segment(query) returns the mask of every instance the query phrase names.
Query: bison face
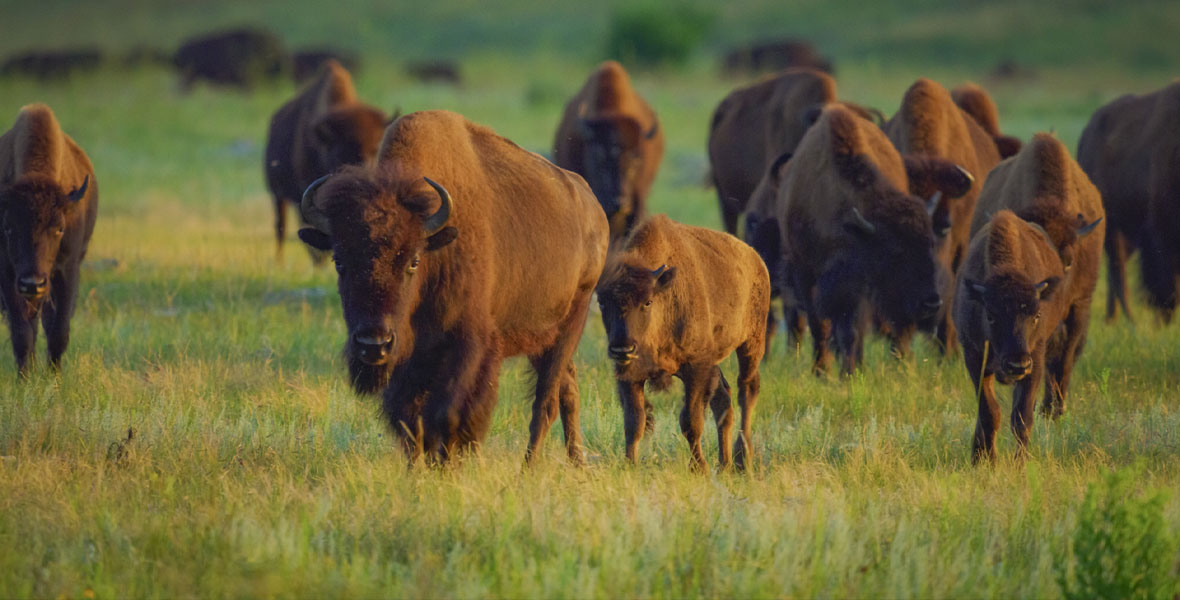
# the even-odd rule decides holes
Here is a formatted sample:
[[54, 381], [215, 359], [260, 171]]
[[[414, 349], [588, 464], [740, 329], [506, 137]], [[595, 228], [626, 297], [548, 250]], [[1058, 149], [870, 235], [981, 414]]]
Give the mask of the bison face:
[[640, 131], [640, 125], [635, 119], [623, 117], [611, 119], [583, 119], [579, 121], [581, 137], [584, 145], [584, 176], [609, 219], [613, 220], [620, 211], [629, 214], [632, 208], [629, 201], [637, 195], [636, 181], [642, 170], [644, 158], [641, 149], [642, 140], [654, 137], [656, 128], [645, 134]]
[[675, 278], [676, 268], [663, 265], [655, 270], [631, 266], [622, 266], [603, 281], [598, 290], [598, 297], [608, 344], [608, 355], [616, 363], [616, 373], [622, 373], [639, 356], [642, 350], [652, 351], [652, 325], [661, 321], [661, 298]]
[[988, 364], [999, 365], [995, 372], [1000, 383], [1010, 384], [1027, 376], [1033, 369], [1032, 349], [1044, 338], [1042, 324], [1042, 303], [1050, 299], [1059, 286], [1060, 277], [1053, 276], [1036, 283], [1027, 280], [1022, 274], [1005, 274], [992, 277], [986, 283], [964, 278], [964, 287], [968, 299], [978, 307], [982, 318], [979, 326], [989, 346]]
[[348, 336], [345, 350], [355, 390], [362, 393], [377, 392], [385, 383], [391, 366], [411, 351], [407, 344], [399, 347], [399, 332], [409, 332], [409, 318], [421, 301], [423, 275], [430, 270], [430, 253], [451, 243], [459, 235], [455, 227], [446, 226], [454, 208], [449, 194], [443, 186], [427, 178], [410, 181], [376, 182], [358, 168], [320, 179], [308, 188], [301, 205], [304, 218], [311, 225], [300, 230], [299, 235], [304, 242], [318, 249], [332, 251], [338, 274], [338, 284]]
[[56, 182], [39, 178], [24, 178], [0, 192], [0, 214], [7, 253], [15, 278], [12, 286], [32, 305], [40, 304], [49, 289], [49, 280], [60, 249], [68, 221], [78, 202], [85, 194], [89, 185], [89, 174], [80, 186], [66, 193]]
[[854, 208], [844, 225], [854, 241], [855, 255], [861, 258], [873, 303], [882, 316], [899, 328], [925, 321], [937, 314], [942, 304], [938, 289], [938, 264], [935, 257], [935, 240], [931, 231], [929, 218], [916, 198], [898, 197], [880, 204], [886, 209], [871, 220]]

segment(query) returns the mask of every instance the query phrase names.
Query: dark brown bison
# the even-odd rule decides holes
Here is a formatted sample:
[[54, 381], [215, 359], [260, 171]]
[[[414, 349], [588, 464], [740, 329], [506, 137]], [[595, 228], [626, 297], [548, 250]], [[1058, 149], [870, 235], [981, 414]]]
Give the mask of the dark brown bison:
[[1018, 138], [1002, 134], [998, 124], [998, 111], [992, 99], [983, 88], [973, 82], [968, 82], [953, 89], [951, 93], [954, 103], [974, 119], [995, 142], [1001, 158], [1007, 158], [1016, 154], [1020, 149], [1023, 143]]
[[419, 82], [426, 83], [437, 83], [458, 86], [462, 84], [462, 78], [460, 66], [456, 61], [441, 59], [421, 60], [408, 62], [405, 67], [408, 75]]
[[1101, 193], [1106, 215], [1105, 244], [1108, 270], [1107, 320], [1116, 318], [1116, 301], [1129, 319], [1131, 315], [1127, 301], [1125, 265], [1128, 256], [1139, 249], [1143, 283], [1149, 303], [1166, 321], [1170, 320], [1177, 303], [1177, 278], [1180, 273], [1180, 123], [1180, 81], [1159, 90], [1142, 96], [1124, 95], [1095, 112], [1082, 134], [1078, 146], [1078, 162]]
[[0, 66], [0, 76], [24, 76], [44, 80], [65, 79], [76, 73], [95, 70], [102, 64], [103, 52], [94, 46], [53, 50], [30, 50], [8, 57]]
[[861, 361], [866, 322], [865, 299], [883, 320], [900, 330], [940, 310], [941, 300], [936, 284], [935, 242], [927, 202], [909, 194], [906, 168], [899, 154], [879, 128], [838, 104], [824, 109], [818, 121], [807, 131], [783, 176], [779, 192], [778, 215], [787, 282], [806, 312], [813, 340], [816, 373], [825, 372], [831, 359], [826, 342], [833, 329], [844, 373], [851, 373]]
[[733, 49], [726, 53], [722, 62], [723, 72], [727, 74], [753, 72], [775, 71], [798, 67], [815, 69], [829, 73], [833, 73], [833, 66], [829, 59], [820, 55], [810, 43], [804, 40], [792, 39], [778, 39], [761, 41]]
[[264, 30], [244, 28], [233, 30], [214, 32], [189, 39], [183, 43], [173, 56], [173, 64], [180, 74], [182, 89], [188, 90], [197, 81], [249, 90], [264, 80], [276, 80], [288, 69], [288, 57], [280, 40], [273, 34]]
[[608, 224], [590, 189], [581, 178], [452, 112], [428, 111], [402, 116], [387, 129], [374, 163], [346, 168], [311, 185], [302, 199], [303, 215], [310, 226], [300, 230], [300, 239], [319, 250], [332, 250], [339, 274], [338, 284], [348, 335], [345, 352], [353, 387], [362, 394], [384, 389], [383, 412], [412, 462], [419, 453], [445, 460], [459, 450], [474, 447], [485, 437], [496, 402], [501, 361], [510, 356], [527, 355], [536, 371], [536, 392], [526, 460], [533, 458], [560, 408], [568, 452], [575, 461], [581, 458], [577, 385], [571, 356], [581, 336], [591, 296], [604, 264], [608, 245]]
[[764, 353], [764, 320], [769, 307], [769, 275], [758, 253], [732, 236], [703, 228], [677, 224], [661, 214], [644, 221], [630, 234], [604, 273], [597, 290], [624, 415], [627, 459], [635, 461], [647, 419], [644, 383], [676, 375], [684, 383], [685, 395], [679, 423], [690, 447], [694, 467], [703, 469], [706, 465], [701, 445], [706, 405], [710, 405], [717, 425], [720, 468], [729, 467], [732, 420], [729, 387], [718, 365], [736, 349], [739, 365], [738, 394], [742, 415], [741, 429], [732, 453], [738, 467], [744, 470], [749, 452], [751, 423], [759, 389], [759, 366]]
[[[739, 217], [745, 211], [751, 195], [772, 162], [784, 154], [793, 152], [817, 115], [817, 109], [836, 101], [836, 83], [828, 74], [812, 69], [803, 68], [789, 70], [736, 90], [725, 97], [714, 111], [711, 122], [707, 148], [713, 182], [717, 192], [724, 226], [729, 233], [737, 234]], [[872, 118], [871, 112], [854, 105], [847, 106], [867, 118]]]
[[[806, 326], [806, 316], [786, 280], [782, 256], [782, 243], [777, 215], [780, 182], [792, 155], [785, 152], [773, 162], [751, 195], [745, 216], [744, 240], [761, 256], [770, 274], [771, 282], [771, 300], [780, 299], [788, 334], [787, 345], [798, 353]], [[773, 304], [767, 317], [766, 340], [768, 354], [778, 325]]]
[[97, 218], [98, 188], [92, 165], [84, 151], [63, 131], [50, 108], [42, 104], [32, 104], [21, 108], [13, 127], [0, 137], [0, 304], [6, 317], [18, 371], [23, 377], [34, 354], [38, 315], [46, 333], [49, 362], [56, 370], [69, 343], [70, 325], [78, 292], [80, 269]]
[[1000, 412], [993, 387], [993, 381], [1014, 385], [1011, 424], [1023, 455], [1031, 431], [1035, 401], [1032, 396], [1045, 374], [1047, 360], [1058, 360], [1049, 350], [1060, 350], [1058, 331], [1070, 310], [1070, 300], [1062, 285], [1066, 274], [1055, 247], [1043, 229], [1022, 219], [1009, 210], [1000, 210], [973, 238], [958, 278], [957, 300], [953, 311], [965, 363], [979, 398], [979, 410], [973, 445], [973, 460], [996, 459], [995, 438], [1000, 422]]
[[664, 153], [664, 137], [654, 111], [633, 89], [626, 71], [616, 61], [608, 61], [601, 64], [590, 76], [582, 88], [566, 105], [554, 142], [554, 163], [582, 175], [593, 190], [609, 220], [612, 241], [620, 239], [643, 217], [647, 197]]
[[[965, 253], [969, 238], [969, 229], [977, 198], [986, 175], [1001, 159], [994, 140], [972, 117], [957, 106], [945, 88], [928, 79], [921, 78], [906, 91], [898, 111], [885, 126], [886, 133], [901, 154], [916, 159], [926, 157], [946, 160], [959, 166], [962, 170], [958, 188], [939, 195], [939, 202], [933, 207], [932, 221], [938, 241], [937, 254], [941, 266], [940, 287], [944, 310], [936, 319], [933, 330], [943, 352], [954, 353], [956, 340], [950, 309], [955, 291], [954, 276]], [[934, 180], [924, 181], [914, 177], [910, 182], [910, 191], [924, 198], [943, 190], [933, 185]], [[893, 329], [895, 348], [904, 353], [911, 332]]]
[[360, 57], [355, 53], [339, 49], [321, 48], [302, 48], [293, 52], [291, 60], [292, 66], [292, 75], [296, 84], [302, 84], [318, 74], [323, 66], [333, 60], [350, 72], [356, 72], [360, 65]]
[[[285, 235], [287, 203], [298, 203], [304, 190], [316, 179], [345, 165], [359, 164], [374, 157], [388, 122], [382, 111], [358, 101], [350, 73], [334, 60], [329, 60], [322, 68], [317, 78], [306, 86], [291, 100], [278, 109], [271, 120], [264, 160], [264, 168], [267, 184], [273, 198], [277, 247], [280, 256]], [[317, 263], [327, 256], [313, 253]]]

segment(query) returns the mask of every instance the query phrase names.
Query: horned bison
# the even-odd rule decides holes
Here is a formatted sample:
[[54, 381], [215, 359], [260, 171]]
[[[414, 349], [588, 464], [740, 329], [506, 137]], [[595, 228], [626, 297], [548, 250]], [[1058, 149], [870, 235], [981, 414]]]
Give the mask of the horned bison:
[[[745, 469], [750, 451], [751, 423], [759, 389], [759, 366], [765, 350], [764, 322], [769, 306], [770, 284], [767, 270], [756, 251], [732, 236], [707, 229], [679, 224], [660, 214], [639, 224], [612, 258], [598, 286], [598, 296], [623, 410], [627, 459], [635, 461], [647, 420], [644, 383], [674, 375], [684, 381], [684, 402], [680, 417], [681, 429], [688, 442], [694, 467], [702, 470], [706, 465], [701, 445], [706, 405], [710, 405], [717, 426], [719, 463], [724, 470], [734, 460], [738, 469]], [[742, 413], [740, 433], [730, 452], [732, 421], [729, 387], [719, 367], [720, 362], [736, 350], [739, 365], [738, 396]]]
[[77, 298], [81, 265], [96, 222], [98, 202], [98, 188], [92, 164], [86, 154], [61, 128], [53, 112], [45, 104], [30, 104], [21, 109], [12, 128], [0, 137], [0, 288], [0, 305], [6, 317], [19, 375], [25, 375], [33, 358], [39, 317], [48, 342], [48, 359], [53, 368], [58, 369], [70, 339], [70, 324]]
[[1108, 285], [1106, 319], [1112, 320], [1117, 316], [1116, 301], [1129, 320], [1131, 315], [1127, 299], [1125, 264], [1129, 255], [1139, 250], [1143, 285], [1150, 305], [1168, 322], [1176, 308], [1180, 270], [1180, 133], [1180, 84], [1179, 80], [1153, 93], [1123, 96], [1097, 110], [1083, 131], [1078, 146], [1078, 162], [1101, 193], [1107, 219], [1105, 234]]
[[302, 212], [309, 225], [298, 232], [304, 242], [323, 251], [331, 250], [339, 273], [338, 284], [348, 336], [345, 353], [353, 388], [364, 395], [384, 389], [383, 412], [411, 461], [425, 451], [430, 459], [446, 460], [457, 452], [477, 446], [485, 437], [496, 402], [501, 361], [510, 356], [527, 355], [537, 374], [527, 459], [531, 461], [560, 409], [569, 456], [577, 462], [582, 454], [578, 415], [579, 400], [572, 356], [583, 330], [590, 299], [605, 262], [609, 225], [585, 180], [452, 112], [428, 111], [406, 115], [388, 127], [374, 163], [346, 167], [313, 183], [304, 194]]
[[814, 350], [814, 372], [825, 372], [831, 359], [827, 344], [833, 330], [845, 373], [851, 373], [861, 361], [867, 316], [865, 302], [893, 327], [903, 329], [939, 311], [942, 302], [936, 286], [935, 240], [926, 202], [910, 194], [905, 163], [880, 129], [840, 105], [825, 107], [818, 121], [806, 132], [783, 177], [779, 190], [778, 217], [788, 283], [807, 314]]
[[644, 217], [646, 201], [664, 153], [664, 137], [655, 112], [633, 88], [627, 73], [618, 62], [608, 61], [601, 64], [589, 77], [582, 88], [567, 104], [557, 130], [553, 154], [555, 164], [583, 176], [593, 190], [609, 220], [612, 241], [619, 240]]
[[[264, 158], [264, 168], [267, 184], [272, 196], [275, 213], [274, 226], [278, 253], [281, 254], [286, 230], [287, 203], [298, 203], [304, 190], [316, 179], [345, 165], [358, 164], [373, 158], [388, 123], [383, 111], [358, 101], [350, 73], [339, 63], [330, 59], [321, 69], [317, 78], [276, 111], [271, 120]], [[325, 255], [312, 253], [317, 263], [326, 259]]]

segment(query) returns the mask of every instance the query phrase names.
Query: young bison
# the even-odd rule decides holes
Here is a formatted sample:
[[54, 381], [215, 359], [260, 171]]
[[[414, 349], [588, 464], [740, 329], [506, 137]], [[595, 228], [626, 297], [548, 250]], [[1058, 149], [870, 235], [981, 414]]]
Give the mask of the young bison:
[[953, 312], [966, 366], [979, 397], [978, 419], [973, 444], [973, 461], [996, 459], [995, 440], [1000, 414], [992, 381], [1014, 385], [1011, 424], [1023, 455], [1033, 422], [1033, 393], [1045, 374], [1046, 354], [1070, 307], [1066, 297], [1060, 290], [1065, 273], [1057, 251], [1045, 231], [1008, 210], [1001, 210], [973, 238], [958, 279], [957, 299]]
[[[678, 224], [661, 215], [644, 221], [627, 239], [598, 284], [598, 296], [624, 415], [627, 459], [635, 462], [647, 420], [644, 382], [675, 376], [684, 381], [685, 397], [680, 419], [681, 428], [689, 444], [694, 468], [703, 469], [706, 465], [701, 445], [706, 402], [711, 406], [718, 430], [720, 468], [726, 468], [734, 459], [739, 469], [745, 468], [750, 450], [751, 423], [759, 387], [758, 368], [764, 353], [765, 320], [769, 306], [770, 286], [768, 272], [757, 252], [729, 234]], [[731, 456], [730, 444], [732, 421], [729, 387], [717, 365], [736, 349], [739, 363], [738, 395], [742, 414], [741, 430]]]
[[0, 304], [6, 316], [19, 374], [25, 375], [35, 348], [38, 313], [46, 333], [49, 362], [56, 370], [68, 345], [72, 317], [78, 290], [81, 263], [87, 249], [97, 216], [97, 186], [92, 165], [85, 153], [61, 128], [50, 108], [42, 104], [32, 104], [22, 108], [12, 129], [0, 136]]

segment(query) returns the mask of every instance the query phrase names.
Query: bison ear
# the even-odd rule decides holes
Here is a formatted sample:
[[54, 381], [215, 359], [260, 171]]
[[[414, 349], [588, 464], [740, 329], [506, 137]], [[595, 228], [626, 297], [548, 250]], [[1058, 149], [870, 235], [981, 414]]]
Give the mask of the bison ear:
[[1008, 158], [1018, 153], [1022, 147], [1022, 141], [1016, 137], [1005, 135], [998, 135], [993, 138], [995, 142], [1001, 158]]
[[656, 290], [661, 291], [667, 288], [675, 278], [677, 273], [677, 267], [665, 267], [667, 266], [661, 268], [661, 273], [656, 278]]
[[400, 106], [396, 106], [392, 114], [389, 118], [386, 123], [387, 126], [398, 120], [402, 115], [402, 109]]
[[783, 168], [792, 158], [792, 152], [786, 152], [779, 156], [770, 166], [767, 174], [776, 185], [780, 182]]
[[72, 203], [76, 203], [83, 197], [84, 197], [87, 191], [90, 178], [90, 174], [86, 174], [81, 185], [77, 188], [68, 193], [67, 197]]
[[318, 250], [324, 251], [328, 251], [332, 249], [331, 240], [329, 235], [313, 227], [308, 226], [298, 230], [298, 237], [307, 245]]
[[427, 238], [426, 245], [427, 252], [437, 250], [448, 245], [456, 239], [458, 235], [458, 230], [453, 226], [446, 226], [437, 233]]
[[970, 279], [964, 279], [965, 286], [969, 299], [975, 302], [983, 302], [983, 298], [987, 291], [987, 289], [985, 285]]
[[1049, 300], [1059, 287], [1060, 278], [1056, 276], [1051, 276], [1042, 281], [1034, 286], [1038, 294], [1038, 299], [1042, 301]]
[[964, 168], [952, 162], [934, 157], [906, 155], [903, 160], [908, 178], [911, 182], [911, 189], [915, 188], [914, 182], [928, 181], [938, 190], [942, 191], [948, 198], [958, 198], [968, 194], [975, 180], [974, 176]]
[[800, 114], [802, 123], [805, 127], [809, 127], [817, 122], [821, 116], [823, 111], [823, 104], [814, 104], [802, 110]]

